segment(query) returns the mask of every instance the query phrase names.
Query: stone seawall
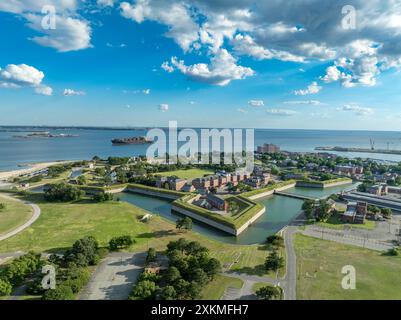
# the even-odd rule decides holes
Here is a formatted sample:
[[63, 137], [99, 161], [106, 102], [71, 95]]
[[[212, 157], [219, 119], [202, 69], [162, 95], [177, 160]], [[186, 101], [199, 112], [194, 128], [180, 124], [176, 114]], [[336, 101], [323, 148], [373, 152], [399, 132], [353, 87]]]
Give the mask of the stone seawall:
[[249, 220], [239, 228], [237, 229], [229, 227], [225, 225], [219, 223], [213, 220], [197, 214], [189, 210], [173, 205], [172, 206], [172, 210], [201, 222], [220, 230], [235, 236], [237, 236], [243, 232], [245, 230], [265, 212], [266, 208], [264, 207], [256, 214]]
[[162, 198], [170, 200], [175, 200], [181, 197], [181, 196], [174, 195], [162, 192], [152, 191], [144, 189], [139, 188], [127, 187], [124, 191], [135, 193]]
[[323, 182], [319, 183], [310, 183], [306, 181], [297, 181], [296, 185], [297, 187], [314, 188], [321, 188], [319, 189], [333, 187], [352, 183], [352, 180], [346, 181], [348, 180], [343, 180], [345, 181], [340, 181], [324, 184]]
[[296, 183], [295, 183], [271, 190], [255, 195], [249, 197], [249, 199], [254, 200], [265, 197], [271, 195], [273, 195], [275, 191], [283, 191], [292, 188], [296, 186]]

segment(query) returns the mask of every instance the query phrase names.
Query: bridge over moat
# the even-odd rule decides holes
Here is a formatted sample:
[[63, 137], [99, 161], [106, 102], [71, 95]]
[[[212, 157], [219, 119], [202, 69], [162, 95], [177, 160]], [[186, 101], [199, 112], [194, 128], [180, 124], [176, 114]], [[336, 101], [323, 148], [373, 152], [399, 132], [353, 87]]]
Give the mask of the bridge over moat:
[[284, 196], [296, 199], [303, 200], [309, 200], [316, 201], [320, 199], [322, 199], [317, 197], [312, 197], [303, 195], [290, 193], [281, 191], [275, 191], [274, 194], [277, 195]]

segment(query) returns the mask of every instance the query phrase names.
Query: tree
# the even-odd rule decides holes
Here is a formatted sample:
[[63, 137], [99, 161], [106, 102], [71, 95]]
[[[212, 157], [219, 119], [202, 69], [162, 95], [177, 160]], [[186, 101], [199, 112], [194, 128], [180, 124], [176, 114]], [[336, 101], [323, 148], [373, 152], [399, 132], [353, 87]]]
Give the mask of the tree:
[[143, 300], [148, 300], [154, 298], [157, 289], [158, 289], [157, 285], [153, 282], [148, 280], [144, 280], [142, 281], [137, 283], [137, 284], [134, 288], [131, 295], [134, 299]]
[[0, 279], [0, 296], [7, 296], [11, 294], [12, 290], [12, 286], [10, 282], [8, 280]]
[[149, 264], [151, 262], [155, 262], [157, 257], [157, 253], [155, 249], [153, 248], [149, 248], [148, 251], [146, 259], [146, 263]]
[[217, 275], [220, 271], [221, 273], [221, 266], [220, 261], [212, 257], [204, 267], [204, 270], [211, 279], [213, 279], [215, 275]]
[[381, 215], [382, 213], [383, 217], [388, 219], [391, 218], [392, 214], [392, 210], [389, 208], [382, 208], [381, 211]]
[[175, 282], [180, 279], [181, 279], [181, 275], [179, 270], [175, 267], [174, 266], [170, 266], [166, 271], [164, 275], [164, 278], [166, 282], [171, 284]]
[[202, 253], [207, 253], [208, 251], [208, 249], [207, 248], [202, 246], [199, 242], [195, 241], [192, 241], [185, 245], [184, 251], [189, 255], [198, 255]]
[[86, 177], [84, 175], [80, 175], [79, 177], [78, 175], [77, 182], [79, 185], [86, 185], [87, 183]]
[[266, 259], [265, 263], [265, 267], [267, 271], [276, 271], [283, 267], [284, 265], [284, 259], [281, 257], [279, 255], [277, 250], [273, 250], [273, 251]]
[[206, 285], [207, 284], [209, 280], [208, 276], [205, 272], [205, 271], [200, 268], [195, 268], [197, 269], [193, 269], [190, 275], [191, 280], [197, 283], [202, 286]]
[[277, 247], [283, 247], [284, 245], [284, 238], [282, 236], [276, 235], [272, 235], [268, 237], [267, 238], [266, 242], [271, 245]]
[[186, 296], [191, 299], [194, 300], [199, 298], [201, 291], [201, 285], [198, 283], [193, 281], [191, 282], [190, 282], [186, 288]]
[[114, 200], [114, 198], [113, 194], [104, 192], [101, 192], [94, 195], [93, 196], [93, 200], [97, 202], [103, 202], [110, 201]]
[[175, 288], [172, 286], [166, 286], [160, 290], [160, 299], [163, 300], [175, 300], [177, 295]]
[[184, 252], [186, 249], [189, 243], [186, 239], [182, 238], [181, 238], [176, 241], [172, 241], [167, 244], [167, 254], [172, 251], [177, 250]]
[[72, 248], [66, 252], [66, 261], [74, 263], [79, 266], [83, 266], [94, 265], [99, 261], [99, 246], [97, 241], [93, 236], [88, 236], [78, 240], [74, 243]]
[[10, 263], [5, 266], [3, 270], [1, 270], [3, 280], [7, 280], [13, 285], [18, 285], [28, 276], [36, 271], [39, 267], [41, 262], [40, 259], [40, 255], [33, 252], [30, 252], [20, 257], [15, 259]]
[[80, 199], [83, 197], [84, 193], [83, 191], [74, 186], [69, 185], [65, 183], [58, 183], [60, 184], [56, 184], [50, 185], [50, 186], [45, 192], [44, 196], [47, 201], [52, 202], [64, 202], [75, 201]]
[[276, 288], [278, 287], [268, 286], [267, 286], [259, 288], [256, 292], [256, 295], [259, 299], [264, 300], [275, 300], [280, 298], [281, 294], [280, 289]]
[[191, 230], [192, 228], [192, 219], [188, 217], [184, 217], [184, 218], [177, 220], [176, 224], [176, 228], [180, 230], [182, 229], [187, 230]]
[[127, 235], [123, 235], [125, 236], [113, 237], [109, 242], [109, 246], [110, 250], [115, 251], [121, 249], [130, 247], [134, 242], [134, 241], [131, 236]]

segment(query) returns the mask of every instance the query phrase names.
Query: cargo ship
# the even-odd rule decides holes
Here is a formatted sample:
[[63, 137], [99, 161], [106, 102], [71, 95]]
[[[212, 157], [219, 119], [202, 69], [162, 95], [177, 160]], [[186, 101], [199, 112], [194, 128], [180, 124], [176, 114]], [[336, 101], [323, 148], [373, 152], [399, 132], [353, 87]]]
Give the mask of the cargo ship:
[[143, 136], [137, 136], [139, 137], [120, 138], [112, 139], [111, 141], [113, 145], [119, 145], [138, 144], [146, 144], [151, 143], [154, 141]]

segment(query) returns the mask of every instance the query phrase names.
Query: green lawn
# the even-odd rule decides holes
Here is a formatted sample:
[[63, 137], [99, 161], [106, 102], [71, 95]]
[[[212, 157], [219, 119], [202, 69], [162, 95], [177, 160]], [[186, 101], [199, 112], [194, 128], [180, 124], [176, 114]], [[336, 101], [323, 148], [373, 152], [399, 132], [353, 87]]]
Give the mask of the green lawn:
[[318, 225], [329, 228], [336, 229], [342, 229], [346, 226], [348, 227], [365, 229], [372, 230], [374, 229], [376, 225], [375, 221], [367, 220], [366, 219], [364, 224], [353, 224], [345, 223], [341, 220], [339, 215], [333, 215], [325, 222], [319, 222]]
[[138, 218], [147, 213], [143, 210], [125, 202], [117, 202], [95, 203], [87, 200], [76, 203], [49, 203], [43, 200], [42, 196], [38, 194], [28, 196], [29, 200], [39, 205], [42, 211], [41, 215], [37, 221], [30, 227], [13, 237], [0, 242], [0, 252], [8, 252], [33, 250], [39, 252], [53, 250], [58, 250], [69, 247], [78, 239], [87, 235], [95, 236], [102, 245], [106, 245], [113, 236], [129, 234], [133, 236], [137, 242], [129, 250], [130, 252], [147, 250], [151, 246], [160, 251], [165, 249], [168, 242], [182, 237], [192, 241], [198, 241], [203, 245], [209, 248], [211, 256], [220, 260], [223, 265], [230, 266], [230, 269], [253, 274], [274, 276], [266, 273], [263, 264], [269, 252], [264, 245], [235, 245], [227, 244], [214, 240], [192, 231], [185, 232], [177, 231], [174, 224], [161, 217], [154, 215], [148, 223], [141, 223]]
[[31, 207], [22, 203], [4, 198], [0, 195], [0, 203], [4, 203], [6, 206], [6, 208], [2, 210], [0, 208], [0, 235], [4, 234], [14, 229], [23, 224], [31, 218], [33, 211]]
[[[388, 256], [380, 252], [309, 237], [302, 235], [296, 234], [294, 241], [297, 257], [297, 299], [374, 299], [401, 299], [400, 281], [401, 267], [401, 257]], [[356, 290], [346, 290], [342, 289], [341, 282], [344, 276], [341, 272], [342, 268], [347, 265], [351, 265], [355, 267], [356, 271]]]
[[[151, 229], [146, 225], [137, 221], [137, 217], [144, 214], [144, 211], [137, 209], [126, 203], [122, 202], [92, 203], [87, 200], [76, 203], [49, 203], [44, 201], [41, 195], [31, 195], [30, 200], [38, 204], [42, 211], [41, 215], [35, 223], [30, 227], [13, 237], [0, 242], [0, 252], [11, 252], [21, 250], [25, 251], [32, 250], [40, 252], [41, 251], [68, 247], [72, 245], [74, 241], [85, 235], [91, 235], [96, 237], [102, 245], [106, 245], [111, 237], [124, 234], [128, 234], [134, 236], [147, 232]], [[139, 238], [138, 243], [144, 242], [147, 240]]]
[[219, 275], [211, 282], [205, 287], [203, 289], [201, 294], [201, 298], [207, 300], [220, 300], [225, 290], [229, 287], [241, 289], [243, 285], [243, 281], [241, 279]]
[[186, 170], [181, 170], [162, 172], [161, 172], [156, 175], [165, 176], [176, 176], [183, 179], [191, 179], [200, 178], [206, 175], [210, 175], [215, 173], [214, 172], [210, 170], [200, 169], [190, 169]]

